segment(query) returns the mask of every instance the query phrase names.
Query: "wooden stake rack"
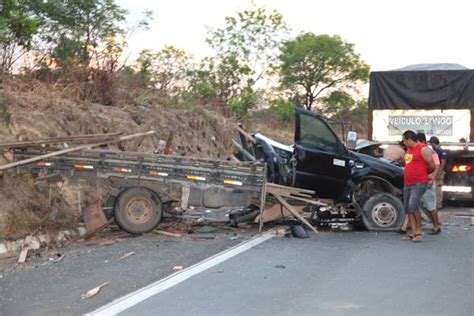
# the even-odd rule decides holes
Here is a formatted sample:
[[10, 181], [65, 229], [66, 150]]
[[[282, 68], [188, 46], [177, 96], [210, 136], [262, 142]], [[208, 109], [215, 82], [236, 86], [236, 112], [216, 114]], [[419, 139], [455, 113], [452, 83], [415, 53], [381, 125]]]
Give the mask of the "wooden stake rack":
[[[291, 199], [305, 202], [306, 203], [319, 206], [327, 206], [327, 204], [314, 200], [313, 197], [316, 191], [284, 186], [271, 183], [266, 183], [265, 189], [266, 193], [273, 195], [289, 212], [303, 223], [309, 228], [316, 233], [319, 231], [311, 224], [295, 209], [288, 203], [287, 199]], [[263, 209], [261, 206], [260, 213], [260, 232], [262, 231], [263, 225]]]

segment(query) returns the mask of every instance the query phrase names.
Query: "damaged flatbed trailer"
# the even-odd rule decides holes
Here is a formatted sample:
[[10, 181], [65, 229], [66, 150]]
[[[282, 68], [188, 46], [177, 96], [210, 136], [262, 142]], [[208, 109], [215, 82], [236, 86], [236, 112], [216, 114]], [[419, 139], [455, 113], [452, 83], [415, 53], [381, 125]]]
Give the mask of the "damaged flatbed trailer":
[[[149, 153], [94, 150], [84, 150], [47, 158], [17, 167], [17, 172], [29, 171], [41, 177], [53, 174], [58, 174], [74, 180], [84, 179], [95, 183], [99, 191], [97, 195], [103, 197], [102, 207], [108, 219], [114, 217], [119, 226], [130, 233], [143, 233], [153, 230], [161, 220], [164, 209], [178, 202], [184, 209], [190, 206], [211, 208], [232, 207], [247, 207], [254, 204], [262, 210], [265, 202], [266, 164], [255, 162], [242, 162], [219, 160], [204, 158], [167, 155], [160, 155]], [[23, 148], [14, 150], [15, 160], [20, 161], [52, 153], [52, 149]]]

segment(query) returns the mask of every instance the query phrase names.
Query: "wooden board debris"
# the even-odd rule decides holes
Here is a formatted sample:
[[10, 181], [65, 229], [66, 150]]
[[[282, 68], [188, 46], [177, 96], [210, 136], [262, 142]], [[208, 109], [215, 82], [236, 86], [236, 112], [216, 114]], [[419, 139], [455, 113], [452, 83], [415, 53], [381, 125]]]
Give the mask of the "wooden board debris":
[[47, 158], [58, 156], [66, 153], [83, 150], [119, 141], [124, 141], [132, 139], [136, 137], [140, 137], [146, 135], [150, 135], [156, 133], [155, 131], [150, 131], [145, 133], [140, 133], [124, 136], [110, 141], [106, 141], [99, 143], [92, 144], [88, 144], [66, 149], [57, 151], [50, 153], [19, 161], [12, 163], [5, 164], [0, 166], [0, 170], [4, 170], [37, 161]]
[[317, 229], [312, 225], [301, 215], [282, 197], [278, 195], [274, 195], [280, 203], [298, 219], [302, 222], [312, 230], [316, 233], [319, 233]]
[[29, 249], [29, 243], [31, 242], [32, 236], [33, 235], [28, 235], [22, 245], [22, 249], [18, 260], [18, 263], [24, 263], [26, 260]]
[[83, 142], [105, 140], [117, 138], [124, 133], [110, 133], [108, 134], [100, 134], [80, 135], [60, 137], [30, 141], [14, 142], [0, 143], [0, 149], [19, 148], [23, 147], [44, 145], [51, 144], [55, 144], [73, 142]]
[[96, 295], [97, 294], [98, 294], [102, 287], [106, 286], [109, 282], [106, 282], [90, 290], [85, 294], [81, 295], [82, 299], [87, 299]]
[[152, 231], [154, 232], [154, 233], [163, 235], [173, 237], [178, 237], [176, 238], [182, 237], [182, 234], [173, 233], [161, 230], [156, 229]]

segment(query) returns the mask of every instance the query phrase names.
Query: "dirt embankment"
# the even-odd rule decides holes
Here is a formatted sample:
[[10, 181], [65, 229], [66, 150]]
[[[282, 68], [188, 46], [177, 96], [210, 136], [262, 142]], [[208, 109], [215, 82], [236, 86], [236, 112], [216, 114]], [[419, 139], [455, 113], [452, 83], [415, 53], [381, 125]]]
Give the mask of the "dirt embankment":
[[[121, 145], [121, 149], [136, 151], [153, 151], [154, 145], [159, 139], [167, 140], [169, 134], [173, 131], [173, 149], [177, 155], [217, 157], [224, 159], [232, 152], [232, 138], [236, 136], [234, 130], [235, 122], [224, 118], [213, 112], [198, 108], [184, 110], [172, 108], [163, 105], [145, 101], [141, 104], [118, 104], [114, 106], [106, 106], [94, 103], [73, 101], [62, 91], [44, 83], [11, 81], [3, 84], [2, 100], [0, 100], [0, 142], [22, 141], [74, 135], [111, 133], [120, 132], [126, 134], [155, 130], [156, 134], [147, 138], [133, 140]], [[44, 227], [50, 224], [44, 217], [48, 214], [47, 208], [52, 204], [46, 198], [41, 189], [34, 185], [32, 179], [24, 176], [16, 176], [14, 172], [8, 172], [0, 176], [0, 238], [14, 237], [38, 226]], [[72, 212], [71, 216], [64, 216], [64, 225], [79, 218], [79, 214], [74, 214], [74, 208], [62, 207], [63, 213]], [[55, 186], [53, 192], [67, 196], [68, 190]], [[0, 165], [8, 162], [0, 155]]]

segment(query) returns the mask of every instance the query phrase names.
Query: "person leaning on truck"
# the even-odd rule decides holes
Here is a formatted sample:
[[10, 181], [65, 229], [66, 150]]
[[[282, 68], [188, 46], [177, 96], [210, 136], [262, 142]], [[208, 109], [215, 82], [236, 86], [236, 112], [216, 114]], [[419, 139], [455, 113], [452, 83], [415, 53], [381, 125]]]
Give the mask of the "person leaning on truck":
[[383, 154], [383, 158], [392, 161], [396, 162], [402, 165], [404, 164], [404, 157], [406, 153], [406, 149], [404, 143], [403, 145], [403, 141], [396, 145], [390, 145], [385, 148]]
[[422, 197], [426, 190], [429, 182], [428, 174], [435, 170], [435, 165], [432, 156], [431, 150], [424, 144], [417, 142], [417, 137], [415, 132], [409, 130], [402, 133], [403, 141], [407, 148], [407, 152], [405, 155], [404, 182], [404, 190], [403, 190], [405, 210], [407, 213], [412, 231], [412, 235], [407, 234], [403, 239], [415, 241], [421, 241], [423, 234], [421, 226], [421, 218], [420, 209]]
[[436, 202], [438, 210], [442, 208], [443, 204], [443, 198], [442, 187], [444, 179], [447, 157], [446, 151], [442, 150], [438, 137], [433, 136], [429, 139], [429, 143], [432, 147], [437, 153], [440, 160], [440, 167], [439, 171], [435, 180], [436, 184]]

